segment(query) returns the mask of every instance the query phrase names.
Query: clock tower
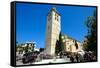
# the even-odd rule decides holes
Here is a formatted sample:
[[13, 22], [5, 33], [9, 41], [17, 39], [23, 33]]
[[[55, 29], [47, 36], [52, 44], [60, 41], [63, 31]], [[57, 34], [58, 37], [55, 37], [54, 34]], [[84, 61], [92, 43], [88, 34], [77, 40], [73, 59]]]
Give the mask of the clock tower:
[[60, 18], [61, 18], [59, 13], [57, 11], [55, 7], [53, 7], [50, 11], [47, 16], [47, 20], [46, 31], [46, 36], [45, 47], [46, 51], [45, 49], [46, 54], [55, 55], [55, 51], [56, 41], [59, 40], [59, 36], [61, 28], [61, 24], [60, 26], [61, 22], [60, 24], [61, 20]]

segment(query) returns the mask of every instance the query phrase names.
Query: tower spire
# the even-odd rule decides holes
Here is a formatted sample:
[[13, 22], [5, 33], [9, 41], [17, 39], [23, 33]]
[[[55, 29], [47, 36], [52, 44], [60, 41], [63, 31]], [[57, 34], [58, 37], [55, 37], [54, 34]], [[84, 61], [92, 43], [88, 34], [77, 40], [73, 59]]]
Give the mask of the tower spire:
[[56, 11], [56, 6], [55, 8], [53, 5], [52, 10]]

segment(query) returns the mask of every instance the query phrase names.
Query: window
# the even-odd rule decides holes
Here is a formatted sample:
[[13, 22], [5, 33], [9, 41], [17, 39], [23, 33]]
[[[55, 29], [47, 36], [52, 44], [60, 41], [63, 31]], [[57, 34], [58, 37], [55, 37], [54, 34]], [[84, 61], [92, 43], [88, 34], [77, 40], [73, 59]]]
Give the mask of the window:
[[59, 21], [59, 18], [57, 14], [57, 21]]
[[55, 15], [55, 21], [57, 19], [56, 16], [56, 12]]
[[56, 17], [55, 15], [55, 19], [56, 21]]
[[59, 21], [59, 17], [55, 12], [55, 20]]
[[51, 12], [48, 16], [48, 21], [50, 21], [51, 17]]

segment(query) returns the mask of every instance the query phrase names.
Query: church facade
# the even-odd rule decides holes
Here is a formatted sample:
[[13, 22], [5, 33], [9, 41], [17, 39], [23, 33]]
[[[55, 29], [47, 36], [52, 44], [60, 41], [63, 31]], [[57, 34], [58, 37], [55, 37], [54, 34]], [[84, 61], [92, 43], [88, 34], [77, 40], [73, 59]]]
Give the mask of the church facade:
[[64, 45], [64, 51], [67, 52], [74, 52], [72, 53], [82, 51], [82, 47], [80, 42], [66, 35], [63, 35], [62, 37]]

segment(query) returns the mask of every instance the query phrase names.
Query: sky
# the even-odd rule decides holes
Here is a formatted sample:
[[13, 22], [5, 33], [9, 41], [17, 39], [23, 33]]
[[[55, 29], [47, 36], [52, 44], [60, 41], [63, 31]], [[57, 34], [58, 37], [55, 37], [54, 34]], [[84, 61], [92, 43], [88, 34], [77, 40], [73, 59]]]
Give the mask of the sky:
[[89, 7], [77, 6], [71, 6], [65, 5], [67, 6], [61, 5], [53, 5], [43, 4], [45, 5], [37, 4], [21, 3], [17, 3], [16, 6], [16, 39], [18, 43], [23, 43], [28, 41], [35, 42], [36, 42], [36, 48], [43, 48], [45, 47], [46, 31], [47, 15], [52, 7], [55, 6], [57, 11], [61, 16], [61, 31], [62, 33], [71, 37], [81, 42], [85, 39], [84, 38], [87, 34], [87, 28], [85, 24], [86, 20], [88, 16], [92, 16], [93, 15], [93, 11], [97, 8], [93, 7]]

